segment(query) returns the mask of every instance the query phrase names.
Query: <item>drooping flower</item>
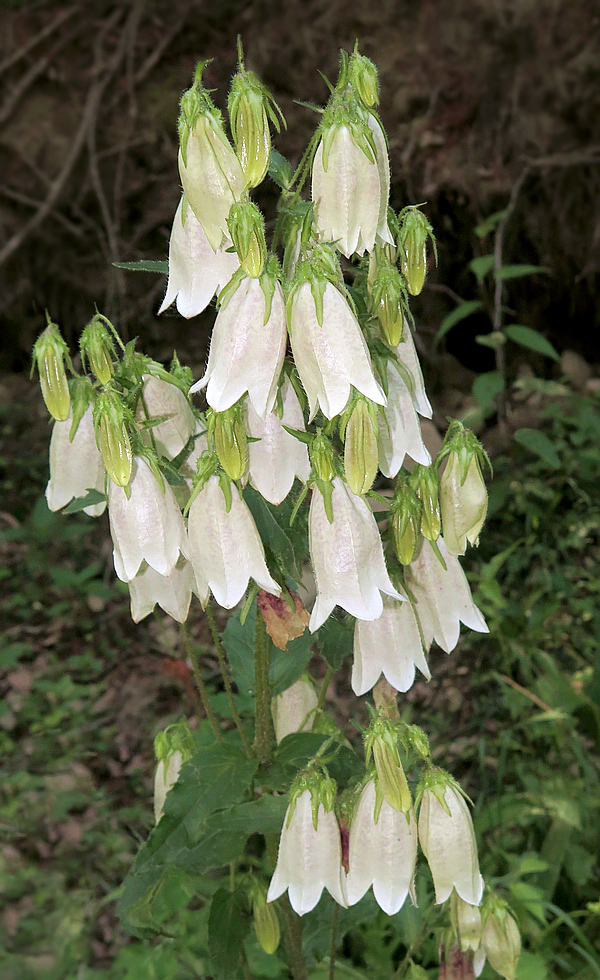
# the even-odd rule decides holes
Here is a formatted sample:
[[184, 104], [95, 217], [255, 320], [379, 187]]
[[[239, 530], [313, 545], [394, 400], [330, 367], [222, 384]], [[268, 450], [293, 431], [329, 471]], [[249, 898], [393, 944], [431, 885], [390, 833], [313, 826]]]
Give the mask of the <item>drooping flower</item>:
[[[181, 623], [185, 622], [188, 615], [192, 592], [199, 592], [190, 563], [181, 556], [169, 576], [161, 575], [144, 562], [139, 571], [128, 583], [130, 592], [132, 620], [137, 623], [151, 613], [157, 604], [172, 618]], [[208, 598], [208, 591], [199, 596], [204, 605]]]
[[161, 575], [167, 576], [172, 573], [180, 554], [187, 554], [186, 534], [181, 512], [170, 486], [165, 482], [161, 486], [147, 461], [142, 457], [135, 457], [133, 461], [129, 499], [123, 489], [109, 480], [108, 485], [109, 517], [114, 549], [115, 570], [120, 580], [128, 582], [137, 574], [143, 561]]
[[386, 402], [385, 395], [374, 377], [368, 349], [359, 325], [347, 301], [331, 281], [315, 283], [305, 280], [294, 289], [289, 306], [289, 322], [291, 343], [295, 364], [309, 400], [310, 420], [314, 417], [318, 406], [329, 419], [342, 412], [349, 398], [352, 385], [368, 398], [383, 406]]
[[515, 920], [508, 910], [506, 904], [496, 897], [492, 901], [491, 907], [484, 914], [484, 923], [480, 948], [476, 951], [474, 965], [478, 977], [487, 958], [492, 968], [505, 980], [515, 980], [521, 949], [521, 940], [520, 931]]
[[363, 789], [352, 818], [349, 839], [349, 868], [346, 884], [348, 905], [356, 904], [372, 884], [374, 897], [384, 912], [389, 915], [395, 915], [403, 905], [410, 889], [415, 905], [416, 900], [412, 891], [417, 853], [417, 823], [412, 809], [406, 815], [390, 806], [383, 799], [377, 820], [375, 816], [377, 799], [374, 780], [370, 780]]
[[239, 266], [239, 259], [236, 252], [228, 252], [226, 240], [221, 248], [213, 249], [201, 224], [190, 207], [182, 196], [174, 218], [169, 247], [169, 269], [166, 295], [157, 313], [163, 313], [175, 300], [179, 315], [188, 318], [197, 315], [207, 307], [211, 300], [230, 279]]
[[240, 496], [236, 488], [232, 487], [231, 506], [228, 512], [224, 493], [216, 476], [211, 476], [194, 500], [190, 508], [188, 521], [189, 555], [199, 587], [203, 592], [205, 582], [220, 606], [231, 608], [237, 604], [245, 593], [250, 577], [264, 590], [279, 595], [281, 590], [269, 573], [265, 560], [264, 549], [254, 520], [246, 503]]
[[263, 418], [256, 413], [251, 404], [247, 406], [248, 435], [260, 441], [249, 443], [249, 479], [252, 486], [267, 500], [277, 506], [283, 501], [293, 486], [295, 476], [306, 483], [310, 473], [310, 463], [306, 445], [289, 433], [283, 426], [299, 430], [305, 430], [304, 417], [300, 403], [291, 383], [286, 378], [281, 387], [283, 413], [281, 419], [276, 411], [270, 412]]
[[312, 611], [309, 629], [313, 632], [324, 623], [337, 604], [347, 611], [361, 620], [376, 620], [383, 611], [382, 592], [398, 599], [402, 599], [390, 580], [385, 564], [380, 536], [373, 513], [364, 499], [352, 493], [340, 478], [333, 479], [332, 496], [333, 522], [329, 522], [321, 492], [315, 487], [313, 491], [309, 516], [309, 548], [316, 579], [317, 597]]
[[150, 444], [151, 432], [158, 453], [170, 459], [178, 455], [196, 430], [196, 420], [186, 397], [178, 386], [162, 379], [146, 373], [142, 379], [144, 383], [143, 398], [138, 405], [137, 419], [146, 419], [146, 408], [149, 418], [170, 417], [146, 431], [147, 441]]
[[431, 462], [431, 457], [423, 441], [420, 426], [415, 409], [411, 392], [397, 367], [392, 361], [388, 359], [387, 368], [388, 392], [388, 402], [386, 407], [380, 411], [378, 435], [379, 451], [379, 465], [382, 472], [388, 478], [394, 478], [399, 471], [406, 455], [418, 463], [428, 466]]
[[202, 378], [190, 388], [192, 393], [206, 386], [206, 397], [210, 406], [218, 412], [228, 409], [247, 391], [255, 412], [262, 418], [273, 409], [286, 346], [287, 336], [283, 290], [272, 269], [257, 278], [244, 276], [222, 305], [214, 325], [207, 368]]
[[301, 916], [315, 908], [323, 889], [327, 889], [336, 902], [343, 907], [347, 906], [342, 858], [340, 829], [333, 809], [326, 809], [323, 803], [319, 803], [316, 818], [313, 822], [313, 803], [310, 790], [306, 789], [288, 808], [280, 839], [277, 864], [269, 887], [267, 901], [273, 901], [287, 890], [292, 908]]
[[300, 678], [288, 688], [272, 699], [272, 714], [277, 744], [287, 735], [295, 732], [310, 731], [314, 721], [318, 699], [313, 687], [304, 679]]
[[412, 605], [409, 601], [402, 602], [386, 596], [383, 600], [383, 612], [378, 618], [370, 621], [356, 620], [354, 638], [354, 660], [352, 674], [352, 687], [356, 695], [363, 695], [374, 686], [382, 673], [396, 690], [405, 692], [413, 685], [417, 665], [427, 679], [431, 677], [424, 653], [419, 628]]
[[423, 539], [420, 551], [406, 570], [406, 583], [416, 601], [415, 609], [423, 634], [425, 649], [428, 650], [433, 639], [448, 653], [457, 645], [461, 622], [475, 631], [485, 633], [489, 631], [482, 614], [473, 601], [468, 582], [457, 558], [449, 553], [440, 535], [436, 545], [446, 565], [444, 569], [429, 540]]
[[[46, 490], [46, 498], [50, 511], [57, 511], [68, 503], [73, 498], [84, 497], [88, 488], [103, 493], [105, 489], [105, 470], [101, 454], [96, 443], [92, 411], [90, 405], [84, 413], [71, 440], [72, 419], [70, 415], [65, 421], [55, 421], [51, 437], [49, 458], [50, 466], [50, 477]], [[85, 513], [94, 517], [102, 514], [106, 506], [106, 501], [83, 508]]]
[[426, 786], [423, 792], [418, 821], [419, 840], [430, 867], [433, 879], [437, 904], [441, 904], [449, 898], [454, 887], [459, 896], [470, 905], [479, 906], [485, 885], [479, 870], [476, 840], [470, 815], [465, 800], [448, 778], [445, 784], [439, 781]]
[[401, 343], [395, 348], [395, 353], [399, 360], [410, 373], [412, 381], [411, 393], [416, 411], [423, 417], [430, 419], [433, 413], [432, 407], [426, 393], [422, 371], [411, 330], [408, 325], [403, 332]]
[[154, 807], [155, 819], [158, 824], [163, 813], [167, 795], [178, 780], [182, 765], [192, 756], [195, 747], [193, 737], [185, 721], [172, 724], [166, 729], [158, 733], [155, 739], [155, 754], [158, 760], [155, 773], [154, 790]]

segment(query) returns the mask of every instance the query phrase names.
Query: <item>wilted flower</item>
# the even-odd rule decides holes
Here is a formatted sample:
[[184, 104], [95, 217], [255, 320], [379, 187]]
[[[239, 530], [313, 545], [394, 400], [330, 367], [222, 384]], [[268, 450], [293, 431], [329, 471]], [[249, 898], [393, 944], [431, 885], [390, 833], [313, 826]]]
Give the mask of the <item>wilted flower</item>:
[[489, 631], [481, 612], [473, 602], [468, 582], [457, 558], [449, 553], [441, 535], [435, 543], [446, 565], [445, 570], [437, 556], [431, 543], [423, 538], [420, 551], [406, 571], [406, 583], [416, 601], [416, 612], [423, 634], [425, 649], [428, 650], [433, 639], [448, 653], [457, 645], [461, 622], [475, 631], [485, 633]]
[[359, 325], [347, 301], [332, 282], [303, 282], [293, 290], [289, 308], [290, 338], [295, 364], [309, 400], [310, 420], [314, 417], [318, 406], [329, 420], [343, 410], [349, 398], [352, 385], [368, 398], [382, 405], [386, 402], [385, 395], [374, 377], [368, 349]]
[[124, 490], [109, 480], [108, 485], [109, 517], [114, 549], [115, 570], [120, 580], [128, 582], [138, 573], [143, 560], [160, 575], [169, 576], [173, 570], [180, 554], [187, 554], [186, 534], [182, 515], [172, 490], [165, 481], [161, 487], [153, 470], [143, 457], [134, 457], [128, 498]]
[[440, 771], [436, 771], [435, 777], [423, 792], [418, 821], [419, 839], [424, 853], [428, 861], [433, 879], [437, 905], [445, 902], [450, 896], [454, 887], [459, 896], [470, 905], [479, 906], [483, 893], [484, 883], [479, 870], [476, 840], [470, 815], [464, 798], [448, 776], [445, 781], [440, 776]]
[[276, 739], [278, 745], [287, 734], [298, 732], [310, 731], [313, 725], [318, 700], [315, 692], [311, 685], [301, 677], [294, 684], [272, 699], [271, 707]]
[[419, 628], [412, 605], [409, 601], [402, 602], [386, 596], [383, 600], [383, 612], [378, 618], [370, 621], [356, 620], [354, 636], [354, 660], [352, 674], [352, 687], [356, 695], [363, 695], [374, 686], [382, 673], [396, 690], [405, 692], [412, 686], [415, 676], [415, 668], [418, 667], [427, 679], [431, 677], [425, 657]]
[[283, 501], [293, 486], [295, 477], [306, 483], [310, 473], [310, 463], [306, 445], [287, 431], [284, 426], [299, 430], [305, 430], [304, 417], [300, 403], [291, 383], [286, 378], [281, 387], [281, 396], [283, 411], [281, 419], [276, 411], [270, 412], [263, 418], [256, 413], [251, 404], [247, 405], [247, 424], [249, 436], [260, 441], [248, 443], [250, 484], [267, 500], [276, 506]]
[[206, 395], [209, 405], [218, 412], [229, 409], [246, 391], [257, 414], [263, 417], [273, 409], [287, 341], [287, 335], [283, 292], [274, 272], [265, 272], [260, 278], [242, 277], [235, 289], [225, 298], [214, 325], [207, 368], [203, 377], [190, 388], [192, 393], [206, 386]]
[[352, 905], [358, 902], [372, 884], [375, 899], [386, 914], [393, 915], [402, 907], [408, 893], [412, 889], [417, 853], [417, 826], [412, 808], [407, 815], [391, 807], [383, 799], [377, 820], [375, 816], [377, 800], [374, 780], [370, 780], [363, 789], [352, 818], [349, 840], [349, 868], [346, 886], [348, 904]]
[[333, 522], [328, 521], [322, 494], [316, 487], [313, 491], [309, 516], [309, 548], [316, 579], [317, 597], [311, 616], [309, 629], [313, 632], [324, 623], [337, 603], [358, 619], [371, 620], [378, 618], [383, 610], [382, 592], [398, 599], [402, 598], [391, 583], [385, 564], [380, 536], [372, 511], [364, 500], [350, 491], [340, 478], [333, 479], [332, 498]]
[[137, 417], [139, 421], [146, 418], [145, 408], [150, 419], [168, 416], [170, 417], [146, 431], [148, 443], [151, 439], [149, 434], [151, 431], [158, 454], [171, 459], [178, 455], [196, 429], [196, 420], [188, 400], [179, 387], [174, 384], [149, 374], [145, 374], [142, 379], [144, 383], [143, 396], [138, 405]]
[[391, 359], [387, 361], [388, 405], [380, 411], [378, 435], [379, 453], [379, 465], [382, 472], [388, 478], [394, 478], [401, 468], [406, 454], [416, 462], [428, 466], [432, 459], [423, 441], [420, 426], [415, 409], [411, 392], [397, 367]]
[[215, 251], [212, 247], [201, 224], [190, 207], [182, 196], [174, 218], [169, 247], [169, 270], [166, 294], [158, 312], [162, 314], [175, 300], [179, 315], [188, 318], [197, 315], [207, 307], [211, 300], [230, 279], [239, 266], [239, 259], [236, 252], [228, 252], [226, 243]]
[[[180, 623], [185, 622], [188, 615], [192, 592], [198, 591], [191, 564], [181, 556], [169, 576], [162, 576], [144, 562], [138, 573], [128, 583], [131, 600], [131, 614], [134, 622], [138, 622], [151, 613], [157, 603], [167, 614]], [[208, 597], [208, 593], [199, 596], [205, 605]]]
[[310, 790], [306, 789], [288, 808], [280, 839], [277, 864], [269, 887], [267, 901], [273, 901], [287, 889], [291, 906], [300, 916], [315, 908], [324, 887], [337, 903], [346, 908], [345, 884], [343, 877], [340, 829], [334, 812], [320, 803], [313, 823], [313, 804]]
[[258, 608], [264, 620], [267, 631], [273, 642], [278, 648], [283, 650], [287, 649], [287, 643], [303, 634], [309, 622], [309, 615], [298, 596], [292, 590], [288, 594], [293, 603], [293, 608], [286, 598], [276, 596], [262, 590], [257, 597]]
[[[105, 470], [101, 454], [96, 443], [91, 405], [84, 412], [71, 441], [72, 418], [54, 423], [50, 445], [50, 477], [46, 490], [46, 498], [50, 511], [57, 511], [68, 503], [73, 498], [84, 497], [88, 489], [93, 489], [104, 494], [105, 486]], [[83, 508], [85, 513], [94, 517], [102, 514], [106, 506], [106, 501]]]
[[199, 588], [203, 591], [206, 582], [220, 606], [231, 608], [239, 602], [247, 588], [250, 578], [254, 579], [259, 586], [269, 592], [279, 595], [281, 590], [270, 574], [266, 565], [263, 546], [253, 518], [247, 505], [240, 496], [236, 488], [232, 487], [231, 506], [228, 513], [225, 496], [216, 476], [211, 476], [194, 500], [190, 508], [188, 521], [189, 555]]

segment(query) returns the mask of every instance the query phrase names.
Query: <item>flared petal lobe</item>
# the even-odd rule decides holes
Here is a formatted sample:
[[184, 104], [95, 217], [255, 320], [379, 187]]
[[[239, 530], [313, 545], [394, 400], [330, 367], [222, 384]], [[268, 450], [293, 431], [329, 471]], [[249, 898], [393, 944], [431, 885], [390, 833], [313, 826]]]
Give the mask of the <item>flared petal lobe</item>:
[[249, 403], [247, 411], [248, 435], [261, 441], [249, 443], [249, 477], [251, 485], [269, 502], [279, 506], [291, 489], [296, 476], [306, 483], [311, 469], [306, 445], [285, 430], [284, 426], [304, 431], [305, 425], [301, 405], [291, 383], [286, 379], [282, 385], [281, 393], [283, 405], [282, 419], [276, 412], [269, 412], [263, 420]]
[[471, 905], [478, 906], [482, 898], [484, 883], [479, 868], [476, 840], [470, 815], [465, 800], [459, 792], [448, 784], [444, 796], [448, 814], [430, 789], [425, 789], [420, 808], [418, 826], [420, 844], [429, 864], [434, 883], [437, 905], [444, 902], [450, 897], [453, 887], [462, 899]]
[[208, 594], [200, 594], [190, 563], [181, 556], [169, 576], [163, 576], [145, 563], [135, 577], [128, 582], [131, 599], [131, 614], [134, 622], [138, 622], [152, 612], [157, 604], [172, 618], [181, 623], [185, 622], [188, 615], [192, 592], [196, 593], [205, 605]]
[[382, 472], [388, 478], [396, 477], [407, 455], [416, 462], [428, 466], [431, 462], [431, 457], [423, 441], [419, 422], [411, 393], [400, 373], [392, 361], [388, 361], [387, 373], [388, 387], [388, 404], [379, 414], [379, 465]]
[[354, 638], [354, 658], [352, 674], [352, 687], [356, 695], [363, 695], [376, 684], [382, 674], [397, 691], [406, 692], [414, 682], [416, 666], [428, 680], [430, 673], [425, 657], [418, 623], [412, 605], [409, 601], [400, 602], [386, 595], [383, 600], [383, 612], [377, 619], [369, 621], [356, 620]]
[[144, 402], [140, 401], [137, 414], [138, 419], [146, 418], [146, 408], [149, 418], [170, 417], [145, 432], [146, 443], [150, 445], [152, 436], [158, 453], [170, 459], [178, 455], [196, 430], [196, 420], [186, 397], [178, 386], [146, 373], [142, 379], [144, 383]]

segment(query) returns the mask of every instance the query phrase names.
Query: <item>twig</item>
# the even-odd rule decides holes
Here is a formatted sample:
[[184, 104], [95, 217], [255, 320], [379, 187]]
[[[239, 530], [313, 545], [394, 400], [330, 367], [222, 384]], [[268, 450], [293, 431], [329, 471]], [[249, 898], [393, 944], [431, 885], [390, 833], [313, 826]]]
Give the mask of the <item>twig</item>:
[[340, 906], [335, 902], [332, 920], [329, 965], [329, 980], [335, 980], [335, 965], [339, 919]]
[[65, 46], [83, 29], [83, 25], [78, 24], [66, 34], [61, 36], [57, 42], [45, 55], [41, 56], [19, 80], [13, 87], [0, 108], [0, 124], [4, 123], [10, 116], [15, 107], [37, 78], [43, 73], [59, 52]]
[[[0, 194], [35, 209], [40, 207], [42, 203], [38, 200], [25, 195], [6, 186], [0, 185]], [[54, 211], [52, 217], [67, 230], [76, 237], [80, 239], [85, 237], [84, 232], [76, 225], [58, 211]]]
[[334, 672], [333, 668], [328, 666], [321, 685], [319, 692], [316, 710], [318, 711], [322, 709], [325, 699], [328, 687]]
[[505, 675], [499, 674], [499, 678], [503, 681], [528, 698], [544, 710], [544, 711], [551, 712], [552, 708], [538, 697], [538, 696], [528, 690], [517, 682]]
[[237, 708], [221, 640], [210, 604], [209, 602], [206, 607], [206, 613], [211, 633], [216, 650], [222, 676], [233, 718], [247, 756], [252, 756], [253, 752], [245, 732], [242, 721]]
[[59, 13], [51, 23], [47, 25], [31, 38], [19, 49], [11, 55], [6, 58], [0, 65], [0, 75], [2, 73], [22, 58], [40, 42], [53, 32], [75, 13], [81, 8], [78, 6], [74, 6]]

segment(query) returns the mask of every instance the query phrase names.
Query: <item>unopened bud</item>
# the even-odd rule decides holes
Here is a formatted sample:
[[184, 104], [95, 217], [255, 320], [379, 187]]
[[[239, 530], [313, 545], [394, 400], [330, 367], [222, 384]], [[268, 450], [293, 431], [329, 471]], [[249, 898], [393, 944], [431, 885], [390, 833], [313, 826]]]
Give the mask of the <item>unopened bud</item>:
[[214, 446], [220, 462], [227, 475], [233, 480], [238, 480], [242, 478], [246, 471], [248, 459], [247, 437], [243, 420], [243, 408], [238, 404], [223, 412], [214, 413]]
[[318, 479], [325, 482], [330, 482], [335, 475], [333, 446], [327, 437], [319, 433], [313, 440], [309, 447], [310, 460]]
[[68, 418], [70, 409], [70, 393], [65, 371], [65, 358], [69, 359], [68, 348], [57, 325], [49, 321], [47, 327], [36, 341], [33, 351], [33, 356], [37, 364], [43, 398], [50, 414], [58, 421], [64, 421]]
[[278, 947], [280, 939], [280, 927], [275, 905], [266, 901], [267, 893], [265, 887], [255, 884], [252, 889], [252, 903], [254, 927], [258, 941], [265, 952], [270, 955], [274, 954]]
[[258, 278], [263, 272], [266, 260], [266, 247], [264, 231], [264, 220], [260, 211], [254, 204], [247, 201], [232, 206], [227, 221], [230, 234], [239, 257], [242, 269], [252, 278]]
[[367, 763], [372, 753], [377, 773], [377, 788], [387, 803], [394, 809], [407, 814], [412, 805], [412, 798], [398, 752], [397, 743], [398, 736], [396, 725], [392, 722], [387, 720], [381, 715], [376, 715], [373, 719], [365, 736], [365, 752]]
[[422, 290], [426, 275], [427, 267], [427, 258], [426, 245], [428, 237], [432, 240], [435, 249], [435, 243], [431, 226], [423, 213], [414, 207], [409, 207], [403, 212], [398, 242], [402, 272], [406, 280], [409, 292], [413, 295], [418, 295]]
[[388, 266], [384, 265], [377, 273], [371, 285], [370, 290], [372, 310], [377, 316], [385, 339], [390, 346], [395, 347], [401, 342], [404, 328], [404, 303], [405, 289], [400, 275], [395, 266]]
[[128, 486], [131, 477], [132, 467], [132, 450], [126, 424], [127, 414], [122, 401], [118, 393], [112, 390], [107, 390], [100, 393], [94, 406], [94, 421], [97, 442], [102, 454], [104, 464], [108, 474], [115, 484], [122, 487]]
[[348, 72], [349, 80], [365, 105], [370, 108], [379, 104], [379, 93], [378, 72], [374, 63], [368, 58], [355, 51], [349, 58]]
[[87, 360], [93, 373], [102, 385], [107, 385], [113, 375], [113, 362], [112, 358], [115, 354], [114, 344], [111, 336], [105, 325], [105, 318], [97, 313], [87, 325], [81, 335], [80, 344], [83, 366]]
[[155, 737], [155, 753], [157, 760], [157, 767], [155, 772], [154, 795], [154, 808], [156, 823], [161, 819], [164, 809], [167, 794], [177, 780], [183, 763], [190, 758], [194, 750], [194, 740], [186, 722], [180, 722], [170, 726]]
[[344, 468], [347, 482], [352, 492], [356, 494], [363, 494], [370, 490], [376, 476], [378, 467], [377, 424], [376, 413], [371, 403], [361, 397], [355, 404], [345, 428]]
[[427, 467], [420, 464], [416, 464], [410, 477], [410, 483], [420, 501], [422, 506], [420, 531], [430, 541], [436, 541], [441, 532], [441, 518], [439, 500], [439, 485], [435, 468], [431, 466]]
[[228, 102], [231, 129], [238, 159], [244, 175], [247, 187], [256, 187], [264, 178], [268, 169], [271, 150], [271, 141], [269, 127], [269, 118], [279, 132], [279, 121], [277, 115], [283, 120], [281, 112], [266, 88], [254, 72], [244, 70], [240, 50], [240, 67], [232, 82]]
[[398, 485], [391, 506], [391, 528], [395, 551], [400, 562], [404, 565], [409, 565], [414, 557], [420, 538], [422, 506], [420, 501], [407, 480]]
[[457, 893], [454, 888], [450, 898], [450, 917], [455, 936], [462, 951], [470, 950], [475, 951], [480, 943], [482, 932], [482, 920], [479, 908], [464, 901]]
[[518, 962], [521, 950], [521, 941], [520, 932], [516, 922], [505, 906], [496, 898], [497, 905], [488, 915], [485, 922], [481, 939], [481, 945], [492, 968], [506, 980], [515, 980]]
[[440, 500], [444, 540], [450, 552], [457, 555], [465, 553], [467, 544], [476, 544], [487, 513], [487, 492], [481, 471], [480, 460], [487, 457], [478, 440], [470, 430], [464, 428], [460, 422], [453, 422], [448, 430], [439, 459], [448, 458], [446, 466], [440, 480]]

